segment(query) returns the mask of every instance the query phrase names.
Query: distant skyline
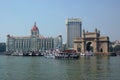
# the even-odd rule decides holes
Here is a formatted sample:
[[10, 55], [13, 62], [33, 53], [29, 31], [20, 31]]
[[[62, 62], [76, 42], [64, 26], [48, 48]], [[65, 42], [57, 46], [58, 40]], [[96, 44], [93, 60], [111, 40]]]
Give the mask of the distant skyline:
[[67, 18], [80, 18], [82, 21], [82, 29], [84, 29], [91, 32], [94, 31], [95, 28], [99, 29], [101, 31], [101, 35], [109, 36], [110, 37], [110, 41], [120, 40], [119, 32], [120, 28], [119, 25], [120, 27], [120, 0], [0, 0], [0, 42], [6, 42], [6, 35], [9, 34], [15, 36], [26, 36], [30, 35], [30, 31], [35, 21], [37, 26], [38, 27], [40, 32], [39, 33], [47, 37], [55, 37], [59, 35], [60, 33], [63, 37], [63, 42], [66, 43], [66, 26], [65, 22]]

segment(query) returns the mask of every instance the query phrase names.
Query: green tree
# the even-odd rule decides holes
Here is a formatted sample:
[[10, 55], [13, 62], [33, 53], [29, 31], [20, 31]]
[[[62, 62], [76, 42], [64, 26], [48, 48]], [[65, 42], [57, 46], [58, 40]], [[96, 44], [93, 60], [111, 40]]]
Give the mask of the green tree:
[[114, 51], [112, 46], [110, 46], [109, 49], [110, 52], [113, 52]]
[[115, 53], [116, 52], [120, 52], [120, 45], [116, 45], [114, 48]]

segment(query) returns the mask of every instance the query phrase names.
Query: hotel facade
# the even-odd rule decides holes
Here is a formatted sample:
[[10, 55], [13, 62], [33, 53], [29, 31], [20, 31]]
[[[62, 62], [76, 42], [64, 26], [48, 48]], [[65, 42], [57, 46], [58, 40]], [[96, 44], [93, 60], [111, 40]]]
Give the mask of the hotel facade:
[[10, 36], [12, 35], [7, 35], [6, 50], [7, 51], [20, 51], [24, 52], [29, 51], [42, 51], [54, 49], [62, 49], [62, 35], [58, 35], [58, 36], [54, 38], [52, 37], [45, 37], [39, 34], [39, 30], [37, 26], [36, 27], [36, 23], [35, 21], [34, 25], [31, 30], [31, 35], [29, 36], [20, 37]]
[[67, 34], [67, 48], [72, 49], [73, 49], [74, 45], [73, 41], [74, 41], [75, 38], [80, 37], [81, 37], [82, 33], [82, 21], [78, 18], [69, 18], [66, 20]]

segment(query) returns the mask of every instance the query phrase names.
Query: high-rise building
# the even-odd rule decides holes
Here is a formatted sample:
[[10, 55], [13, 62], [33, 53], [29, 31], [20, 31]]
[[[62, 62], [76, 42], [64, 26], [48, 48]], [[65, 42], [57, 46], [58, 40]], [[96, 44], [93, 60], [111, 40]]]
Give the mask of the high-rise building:
[[50, 37], [45, 37], [40, 34], [39, 35], [39, 30], [37, 26], [36, 27], [36, 23], [34, 23], [34, 25], [31, 30], [31, 35], [30, 36], [18, 37], [7, 35], [7, 42], [6, 51], [20, 51], [24, 52], [25, 51], [41, 51], [46, 50], [57, 49], [55, 48], [59, 46], [60, 49], [61, 47], [63, 46], [58, 44], [62, 44], [62, 39], [62, 35], [60, 40], [59, 38], [60, 41], [61, 39], [61, 41], [55, 42], [55, 38], [56, 39], [60, 37], [54, 37], [56, 38]]
[[76, 37], [81, 37], [82, 33], [82, 23], [80, 19], [78, 18], [69, 18], [66, 20], [67, 34], [67, 48], [73, 48], [73, 42]]
[[60, 35], [55, 38], [54, 39], [54, 49], [57, 49], [62, 50], [62, 35]]

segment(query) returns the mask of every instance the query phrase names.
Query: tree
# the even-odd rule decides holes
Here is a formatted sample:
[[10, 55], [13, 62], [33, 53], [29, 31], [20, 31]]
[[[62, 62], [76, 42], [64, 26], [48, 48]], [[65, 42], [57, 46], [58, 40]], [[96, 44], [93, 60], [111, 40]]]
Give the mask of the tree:
[[110, 52], [113, 52], [114, 51], [112, 46], [110, 46], [109, 49]]
[[116, 52], [120, 52], [120, 45], [116, 45], [114, 48], [115, 53]]

